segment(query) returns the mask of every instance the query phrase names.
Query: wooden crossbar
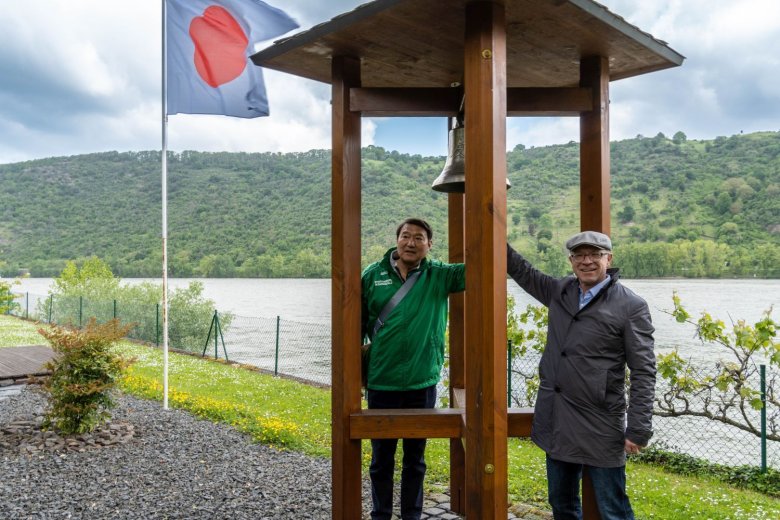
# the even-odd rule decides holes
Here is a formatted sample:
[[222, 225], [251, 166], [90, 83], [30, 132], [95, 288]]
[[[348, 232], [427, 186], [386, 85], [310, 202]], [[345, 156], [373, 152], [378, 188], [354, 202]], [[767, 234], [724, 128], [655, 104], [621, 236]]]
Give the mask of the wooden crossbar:
[[[464, 408], [447, 408], [445, 409], [369, 409], [350, 414], [349, 439], [429, 438], [463, 438], [465, 433]], [[531, 423], [534, 411], [530, 408], [514, 408], [508, 410], [508, 437], [530, 437]]]
[[[409, 117], [453, 117], [459, 115], [463, 94], [460, 88], [435, 87], [420, 88], [408, 87], [404, 88], [400, 87], [370, 88], [351, 88], [349, 110], [367, 116], [388, 117], [392, 116]], [[557, 116], [578, 116], [593, 109], [593, 95], [591, 89], [586, 87], [513, 87], [506, 90], [508, 116]]]

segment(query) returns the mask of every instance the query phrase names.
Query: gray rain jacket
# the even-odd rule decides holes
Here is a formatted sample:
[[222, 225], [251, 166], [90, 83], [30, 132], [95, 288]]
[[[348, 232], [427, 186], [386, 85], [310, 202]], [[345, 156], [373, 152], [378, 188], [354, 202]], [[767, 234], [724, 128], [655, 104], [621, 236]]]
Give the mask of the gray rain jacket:
[[[618, 269], [610, 269], [611, 281], [580, 311], [578, 283], [574, 275], [559, 279], [540, 272], [508, 245], [507, 273], [528, 293], [549, 309], [548, 339], [540, 364], [540, 384], [532, 427], [532, 440], [551, 457], [557, 460], [600, 467], [619, 467], [625, 464], [624, 438], [644, 447], [652, 436], [652, 413], [656, 368], [652, 335], [654, 331], [648, 307], [644, 300], [618, 282]], [[630, 368], [630, 393], [628, 409], [625, 396], [625, 367]]]

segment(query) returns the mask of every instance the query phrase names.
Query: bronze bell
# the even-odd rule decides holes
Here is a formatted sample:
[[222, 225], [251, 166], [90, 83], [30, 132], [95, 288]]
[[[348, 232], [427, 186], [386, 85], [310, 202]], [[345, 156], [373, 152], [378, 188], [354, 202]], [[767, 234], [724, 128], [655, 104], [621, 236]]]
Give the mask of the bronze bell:
[[443, 169], [441, 173], [432, 184], [432, 189], [436, 191], [450, 193], [465, 193], [465, 130], [463, 126], [456, 122], [456, 126], [449, 130], [449, 136], [448, 155]]
[[[439, 192], [452, 193], [465, 193], [465, 129], [458, 120], [455, 126], [449, 132], [449, 138], [448, 155], [446, 159], [444, 167], [441, 173], [432, 184], [432, 189]], [[508, 178], [506, 178], [507, 190], [512, 186]]]

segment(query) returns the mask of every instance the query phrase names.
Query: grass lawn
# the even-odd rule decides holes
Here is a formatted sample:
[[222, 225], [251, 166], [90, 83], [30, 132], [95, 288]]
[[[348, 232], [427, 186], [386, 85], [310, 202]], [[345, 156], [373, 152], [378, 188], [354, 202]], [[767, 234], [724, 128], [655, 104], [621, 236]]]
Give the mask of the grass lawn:
[[[261, 442], [283, 449], [297, 450], [314, 456], [330, 457], [330, 393], [328, 389], [317, 388], [227, 364], [171, 353], [169, 363], [169, 405], [186, 409], [203, 418], [231, 424]], [[780, 500], [760, 493], [738, 489], [718, 481], [674, 474], [654, 465], [628, 462], [628, 489], [637, 518], [673, 520], [716, 519], [780, 519]], [[510, 468], [509, 473], [510, 500], [534, 505], [546, 510], [546, 485], [543, 453], [527, 440], [510, 438], [508, 448]], [[124, 342], [117, 347], [123, 354], [137, 359], [122, 383], [122, 390], [141, 397], [162, 400], [162, 353], [157, 349]], [[430, 440], [426, 456], [429, 469], [426, 486], [440, 490], [447, 485], [449, 448], [447, 439]], [[0, 315], [0, 346], [43, 344], [34, 324]], [[370, 455], [368, 441], [364, 441], [363, 461], [366, 468]]]
[[40, 327], [33, 322], [23, 320], [14, 316], [0, 315], [0, 348], [17, 346], [38, 345], [46, 344], [45, 339], [36, 330]]

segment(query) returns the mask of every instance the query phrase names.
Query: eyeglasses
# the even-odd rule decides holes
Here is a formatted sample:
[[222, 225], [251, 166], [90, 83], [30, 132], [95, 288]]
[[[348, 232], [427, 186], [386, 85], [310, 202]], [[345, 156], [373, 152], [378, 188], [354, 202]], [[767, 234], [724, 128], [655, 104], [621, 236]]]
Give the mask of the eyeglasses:
[[398, 238], [399, 240], [404, 241], [413, 241], [419, 244], [423, 244], [428, 241], [427, 236], [423, 235], [411, 235], [406, 233], [402, 233]]
[[574, 262], [579, 263], [583, 262], [587, 259], [598, 262], [603, 257], [611, 253], [604, 251], [599, 251], [597, 252], [585, 253], [581, 253], [571, 254], [570, 257]]

